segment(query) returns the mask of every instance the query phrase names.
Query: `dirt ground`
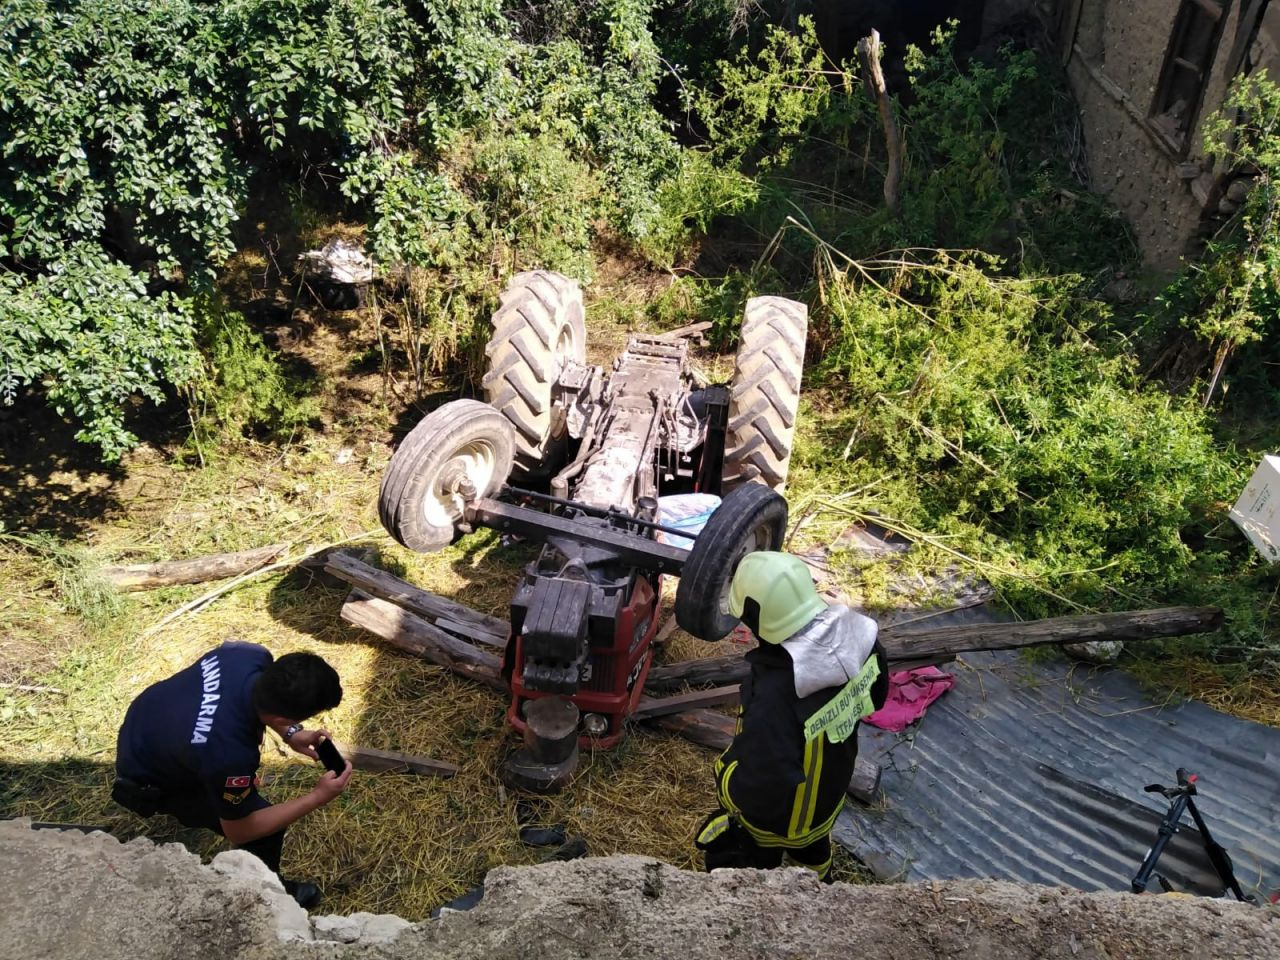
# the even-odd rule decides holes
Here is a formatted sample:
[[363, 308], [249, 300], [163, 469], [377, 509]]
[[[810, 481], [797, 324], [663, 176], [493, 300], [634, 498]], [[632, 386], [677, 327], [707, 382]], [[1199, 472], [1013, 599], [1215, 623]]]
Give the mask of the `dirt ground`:
[[411, 925], [388, 916], [307, 917], [241, 853], [223, 854], [208, 867], [175, 844], [156, 847], [142, 839], [123, 846], [107, 835], [31, 829], [22, 821], [0, 822], [0, 914], [5, 917], [0, 959], [121, 960], [190, 957], [236, 957], [240, 960], [295, 960], [312, 957], [449, 958], [687, 958], [892, 957], [901, 960], [962, 956], [975, 960], [1171, 958], [1266, 960], [1280, 956], [1280, 911], [1214, 900], [1121, 894], [1086, 894], [1064, 888], [1019, 886], [990, 881], [878, 886], [822, 885], [806, 870], [722, 871], [709, 875], [682, 871], [649, 857], [625, 856], [493, 870], [486, 879], [486, 896], [475, 909]]

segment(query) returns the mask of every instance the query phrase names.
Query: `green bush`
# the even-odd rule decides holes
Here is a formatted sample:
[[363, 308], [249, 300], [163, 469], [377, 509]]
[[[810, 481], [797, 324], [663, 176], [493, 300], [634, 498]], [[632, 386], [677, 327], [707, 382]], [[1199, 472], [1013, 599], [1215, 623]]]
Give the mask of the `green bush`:
[[198, 371], [201, 360], [194, 343], [195, 329], [190, 302], [167, 292], [148, 296], [144, 276], [109, 258], [94, 244], [80, 243], [73, 246], [44, 273], [31, 278], [9, 271], [0, 271], [0, 403], [13, 404], [20, 384], [39, 384], [55, 411], [80, 423], [77, 439], [100, 446], [105, 460], [116, 460], [136, 439], [124, 424], [129, 399], [137, 394], [159, 404], [167, 397], [161, 385], [187, 383]]
[[835, 420], [848, 442], [846, 452], [867, 474], [891, 479], [876, 506], [915, 529], [952, 540], [992, 564], [983, 569], [1024, 613], [1060, 612], [1065, 604], [1093, 607], [1169, 598], [1185, 585], [1206, 529], [1221, 521], [1221, 503], [1237, 491], [1242, 465], [1234, 453], [1216, 446], [1209, 420], [1198, 406], [1143, 384], [1130, 360], [1099, 334], [1099, 306], [1073, 298], [1076, 279], [1025, 281], [990, 278], [976, 261], [939, 256], [926, 262], [889, 265], [831, 279], [817, 331], [823, 342], [819, 374], [848, 412]]
[[99, 445], [107, 459], [118, 457], [134, 439], [124, 425], [125, 400], [136, 395], [159, 403], [167, 385], [185, 386], [201, 367], [190, 296], [211, 285], [217, 265], [233, 250], [232, 227], [244, 206], [247, 177], [264, 154], [344, 174], [359, 152], [381, 150], [404, 115], [400, 88], [410, 64], [409, 23], [393, 0], [352, 0], [339, 4], [310, 0], [226, 0], [222, 2], [114, 0], [12, 0], [0, 25], [0, 45], [11, 53], [0, 61], [0, 136], [6, 162], [0, 181], [0, 281], [4, 286], [0, 398], [11, 401], [19, 384], [37, 383], [55, 408], [82, 423], [79, 438]]
[[[1280, 395], [1277, 379], [1264, 371], [1280, 357], [1275, 346], [1280, 329], [1280, 234], [1276, 219], [1280, 209], [1280, 87], [1262, 75], [1252, 75], [1235, 82], [1221, 110], [1205, 122], [1205, 149], [1216, 157], [1222, 170], [1235, 172], [1245, 178], [1250, 190], [1236, 215], [1208, 245], [1203, 258], [1187, 267], [1164, 291], [1149, 319], [1154, 329], [1185, 329], [1207, 358], [1202, 369], [1203, 401], [1207, 406], [1217, 391], [1226, 392], [1232, 367], [1263, 368], [1263, 373], [1239, 399], [1246, 406], [1271, 406]], [[1242, 363], [1232, 362], [1240, 354]]]
[[213, 295], [197, 298], [195, 305], [198, 338], [204, 361], [199, 373], [186, 384], [186, 393], [193, 412], [193, 426], [197, 443], [220, 436], [236, 436], [250, 430], [260, 430], [272, 434], [286, 434], [305, 425], [317, 416], [318, 408], [300, 386], [286, 376], [278, 358], [238, 312], [230, 310]]

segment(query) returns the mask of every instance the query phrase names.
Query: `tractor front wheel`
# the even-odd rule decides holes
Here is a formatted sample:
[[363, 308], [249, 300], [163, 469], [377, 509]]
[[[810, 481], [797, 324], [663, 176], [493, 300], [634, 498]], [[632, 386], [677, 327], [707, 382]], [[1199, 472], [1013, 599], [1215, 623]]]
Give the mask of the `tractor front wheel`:
[[456, 400], [437, 408], [415, 426], [393, 455], [382, 480], [379, 498], [379, 516], [384, 527], [400, 544], [418, 552], [432, 552], [452, 543], [463, 531], [465, 504], [496, 492], [506, 480], [512, 468], [514, 445], [511, 424], [490, 405], [474, 400]]
[[698, 535], [681, 574], [676, 594], [675, 613], [678, 625], [687, 632], [709, 642], [720, 641], [740, 622], [729, 610], [729, 589], [734, 574], [743, 557], [754, 551], [781, 549], [789, 516], [787, 503], [781, 495], [760, 484], [748, 483], [735, 489], [726, 496]]

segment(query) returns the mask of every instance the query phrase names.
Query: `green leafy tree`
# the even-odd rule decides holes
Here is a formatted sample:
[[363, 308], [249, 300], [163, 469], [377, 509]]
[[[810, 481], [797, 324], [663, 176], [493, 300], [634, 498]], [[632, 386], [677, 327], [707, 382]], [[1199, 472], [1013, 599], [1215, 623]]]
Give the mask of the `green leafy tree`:
[[1236, 80], [1220, 110], [1205, 122], [1205, 150], [1217, 159], [1222, 168], [1242, 174], [1249, 188], [1243, 204], [1224, 232], [1209, 244], [1204, 255], [1170, 290], [1165, 300], [1183, 316], [1182, 324], [1207, 346], [1212, 358], [1203, 403], [1209, 404], [1231, 356], [1246, 345], [1273, 343], [1280, 328], [1280, 226], [1276, 223], [1280, 207], [1280, 87], [1260, 73]]
[[266, 162], [343, 177], [352, 196], [364, 197], [381, 186], [382, 180], [360, 181], [359, 156], [383, 156], [405, 115], [401, 86], [411, 73], [413, 27], [400, 4], [387, 0], [350, 0], [334, 4], [312, 0], [226, 0], [222, 4], [181, 0], [10, 0], [0, 25], [0, 44], [11, 53], [0, 62], [0, 139], [6, 164], [0, 176], [0, 267], [8, 296], [0, 308], [3, 349], [0, 398], [13, 399], [20, 384], [36, 383], [55, 406], [84, 425], [79, 436], [100, 445], [106, 458], [118, 457], [133, 439], [124, 426], [124, 399], [137, 395], [159, 403], [169, 387], [190, 383], [201, 365], [190, 297], [211, 285], [217, 267], [233, 249], [232, 228], [245, 205], [247, 179]]

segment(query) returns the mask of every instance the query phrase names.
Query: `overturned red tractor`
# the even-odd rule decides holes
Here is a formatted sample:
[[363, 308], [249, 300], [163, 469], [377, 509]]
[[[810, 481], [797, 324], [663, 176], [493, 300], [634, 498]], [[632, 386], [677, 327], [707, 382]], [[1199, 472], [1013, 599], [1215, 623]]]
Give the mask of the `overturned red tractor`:
[[[806, 306], [780, 297], [755, 297], [746, 307], [732, 381], [725, 385], [698, 382], [687, 359], [687, 340], [634, 335], [609, 370], [586, 364], [583, 294], [575, 280], [541, 271], [519, 274], [507, 285], [494, 318], [483, 385], [486, 401], [456, 400], [436, 409], [415, 426], [396, 451], [383, 478], [379, 502], [381, 522], [400, 543], [416, 551], [436, 551], [481, 525], [542, 542], [540, 554], [525, 569], [512, 597], [504, 669], [511, 691], [509, 722], [523, 734], [525, 746], [504, 763], [503, 776], [511, 784], [537, 790], [558, 790], [576, 767], [579, 747], [608, 748], [621, 741], [625, 718], [636, 708], [652, 658], [662, 575], [678, 575], [675, 614], [681, 628], [707, 641], [721, 640], [737, 625], [727, 606], [728, 584], [742, 555], [781, 546], [788, 512], [780, 491], [786, 479], [797, 410], [807, 323]], [[659, 498], [691, 491], [724, 496], [689, 550], [687, 532], [660, 523]]]

